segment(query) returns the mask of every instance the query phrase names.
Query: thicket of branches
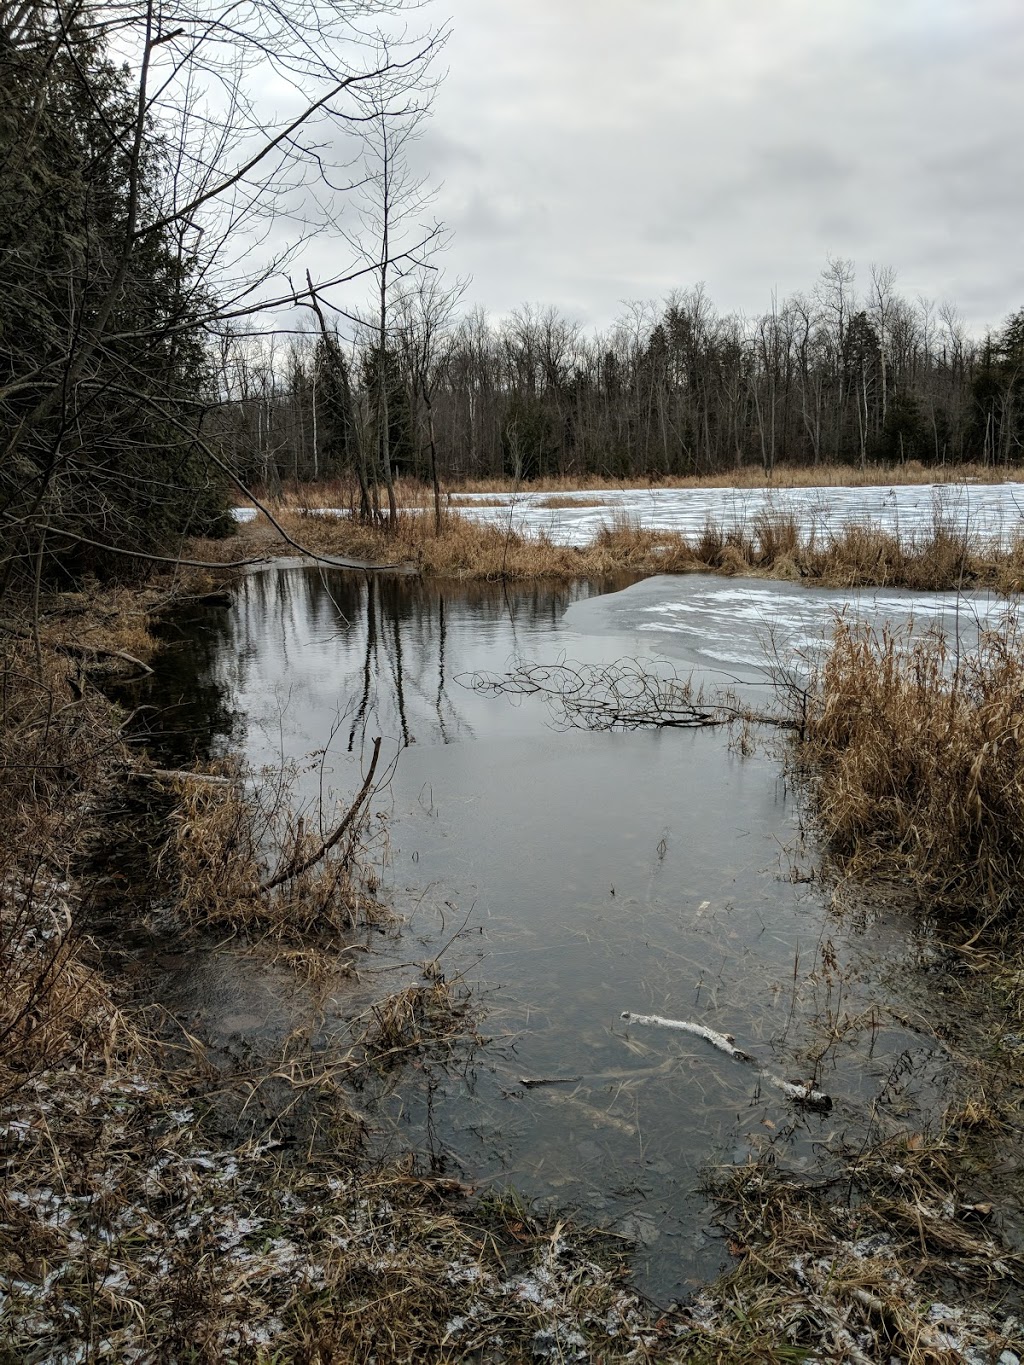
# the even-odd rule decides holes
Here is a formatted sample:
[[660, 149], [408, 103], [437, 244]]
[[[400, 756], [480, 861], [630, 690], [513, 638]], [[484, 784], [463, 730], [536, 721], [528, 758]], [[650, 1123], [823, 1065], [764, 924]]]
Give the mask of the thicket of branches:
[[366, 129], [413, 117], [422, 106], [426, 66], [441, 37], [412, 37], [400, 24], [406, 0], [316, 0], [240, 6], [207, 0], [0, 0], [0, 583], [141, 563], [143, 554], [176, 552], [184, 535], [227, 529], [226, 492], [237, 473], [214, 414], [224, 399], [216, 361], [228, 332], [264, 335], [280, 324], [281, 310], [331, 297], [332, 288], [386, 272], [398, 250], [347, 251], [345, 269], [332, 279], [292, 282], [304, 243], [318, 230], [346, 233], [344, 217], [356, 183], [374, 180], [364, 167]]
[[[988, 465], [1020, 462], [1024, 435], [1024, 310], [993, 335], [971, 338], [955, 309], [901, 296], [892, 270], [873, 268], [859, 291], [851, 262], [830, 260], [812, 289], [752, 319], [718, 313], [701, 286], [673, 295], [661, 305], [632, 306], [608, 332], [589, 334], [553, 309], [524, 308], [498, 322], [477, 311], [457, 319], [450, 308], [422, 347], [424, 322], [414, 309], [418, 293], [400, 280], [387, 336], [392, 461], [401, 472], [426, 479], [431, 448], [445, 479], [599, 474], [627, 478], [710, 474], [741, 466], [896, 463], [913, 460], [929, 465], [974, 461]], [[277, 479], [335, 476], [347, 470], [344, 449], [331, 441], [322, 353], [311, 337], [235, 347], [231, 359], [234, 441], [251, 477], [271, 485]], [[346, 356], [355, 396], [377, 364], [376, 353], [355, 335]]]

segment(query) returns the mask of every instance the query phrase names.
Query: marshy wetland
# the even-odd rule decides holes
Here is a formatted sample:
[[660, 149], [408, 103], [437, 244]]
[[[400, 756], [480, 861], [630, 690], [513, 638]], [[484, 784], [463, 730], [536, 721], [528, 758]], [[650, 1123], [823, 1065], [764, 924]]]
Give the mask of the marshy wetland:
[[[108, 665], [86, 713], [25, 702], [12, 733], [57, 785], [28, 785], [14, 813], [49, 839], [45, 872], [21, 877], [9, 941], [23, 972], [9, 1001], [7, 1157], [17, 1268], [1, 1308], [17, 1359], [62, 1359], [84, 1339], [99, 1359], [296, 1360], [998, 1361], [1011, 1365], [1020, 1336], [1020, 968], [1014, 931], [1019, 875], [1019, 638], [1007, 598], [992, 591], [806, 585], [735, 572], [775, 533], [765, 520], [751, 533], [720, 531], [733, 571], [507, 580], [351, 571], [272, 559], [216, 590], [54, 601], [45, 620], [81, 619]], [[906, 565], [1016, 562], [1015, 546], [997, 553], [935, 526], [930, 542], [896, 546]], [[57, 759], [88, 741], [96, 758], [66, 790]], [[52, 686], [81, 690], [81, 673], [54, 663]]]
[[[242, 579], [228, 608], [190, 609], [168, 622], [162, 665], [144, 693], [155, 752], [170, 764], [239, 751], [251, 772], [298, 768], [298, 798], [305, 809], [359, 786], [373, 737], [382, 736], [387, 779], [372, 798], [383, 899], [402, 921], [394, 932], [370, 931], [371, 952], [344, 954], [313, 990], [279, 968], [254, 971], [252, 956], [210, 947], [174, 966], [161, 986], [165, 1001], [217, 1047], [273, 1054], [298, 1029], [322, 1048], [340, 1044], [381, 995], [423, 982], [423, 963], [457, 987], [466, 1005], [458, 1047], [366, 1083], [359, 1104], [380, 1150], [413, 1149], [479, 1192], [513, 1189], [537, 1207], [609, 1229], [633, 1246], [638, 1285], [661, 1305], [689, 1298], [730, 1261], [705, 1184], [714, 1167], [766, 1160], [812, 1179], [834, 1172], [840, 1152], [934, 1129], [971, 1087], [961, 1068], [960, 969], [895, 896], [841, 895], [824, 879], [805, 801], [787, 773], [785, 732], [771, 727], [629, 728], [589, 728], [544, 694], [509, 696], [492, 684], [527, 663], [603, 669], [622, 659], [662, 677], [694, 677], [708, 695], [727, 689], [761, 712], [779, 704], [779, 678], [798, 688], [838, 617], [946, 628], [968, 649], [1005, 608], [994, 596], [825, 591], [700, 575], [570, 585], [448, 584], [274, 566]], [[699, 1022], [734, 1039], [758, 1066], [732, 1059], [700, 1038], [623, 1020], [623, 1011]], [[799, 1104], [767, 1082], [762, 1071], [825, 1091], [828, 1108]], [[1017, 1210], [1007, 1204], [997, 1222], [1019, 1233]]]

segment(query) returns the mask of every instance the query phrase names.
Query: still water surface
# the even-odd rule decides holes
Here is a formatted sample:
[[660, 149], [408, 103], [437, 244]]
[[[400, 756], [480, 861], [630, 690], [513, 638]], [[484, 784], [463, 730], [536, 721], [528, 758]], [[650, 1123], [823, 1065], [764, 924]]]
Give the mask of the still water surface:
[[[386, 894], [409, 921], [402, 939], [370, 958], [359, 987], [339, 986], [330, 1005], [341, 1027], [365, 992], [387, 989], [387, 967], [441, 957], [445, 972], [474, 988], [488, 1042], [457, 1068], [405, 1072], [393, 1089], [362, 1098], [381, 1137], [432, 1151], [479, 1188], [513, 1186], [545, 1206], [573, 1209], [636, 1240], [640, 1283], [661, 1302], [683, 1296], [726, 1261], [699, 1187], [704, 1168], [773, 1145], [781, 1159], [806, 1170], [823, 1160], [823, 1143], [920, 1124], [948, 1098], [952, 1075], [943, 1047], [920, 1021], [942, 973], [924, 973], [912, 932], [893, 914], [830, 915], [799, 827], [799, 804], [786, 786], [773, 732], [767, 749], [743, 758], [723, 731], [591, 732], [563, 728], [542, 699], [482, 695], [464, 685], [478, 669], [503, 674], [516, 661], [644, 659], [708, 681], [763, 688], [767, 654], [796, 669], [824, 636], [836, 609], [880, 620], [916, 612], [967, 634], [1000, 610], [994, 602], [808, 592], [797, 587], [699, 576], [565, 587], [432, 584], [305, 569], [272, 569], [244, 578], [229, 609], [185, 618], [160, 670], [160, 728], [166, 757], [239, 748], [254, 767], [300, 760], [304, 798], [354, 791], [373, 736], [382, 735], [394, 776], [374, 804], [390, 831]], [[199, 1024], [213, 1037], [288, 1029], [296, 1021], [274, 978], [253, 982], [251, 966], [232, 975], [206, 962], [189, 987]], [[689, 1035], [625, 1024], [624, 1010], [700, 1022], [727, 1034], [783, 1078], [814, 1079], [836, 1102], [829, 1114], [806, 1112], [760, 1082], [756, 1072]], [[524, 1087], [522, 1079], [578, 1077], [567, 1084]], [[408, 964], [392, 973], [391, 986], [420, 978]]]

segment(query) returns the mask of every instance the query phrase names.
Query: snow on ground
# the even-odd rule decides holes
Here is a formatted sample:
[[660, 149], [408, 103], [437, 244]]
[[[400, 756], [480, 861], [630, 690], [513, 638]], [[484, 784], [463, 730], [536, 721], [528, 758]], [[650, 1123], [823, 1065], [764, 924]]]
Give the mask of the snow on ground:
[[[759, 512], [795, 515], [806, 530], [834, 531], [849, 523], [871, 524], [906, 535], [931, 531], [937, 517], [982, 539], [1006, 541], [1024, 525], [1024, 487], [1013, 483], [848, 487], [812, 487], [769, 489], [716, 488], [589, 490], [556, 494], [526, 491], [505, 495], [458, 493], [451, 495], [451, 505], [476, 522], [508, 526], [523, 534], [545, 533], [558, 544], [585, 545], [601, 527], [625, 516], [645, 528], [698, 534], [708, 520], [727, 526], [751, 525]], [[242, 523], [256, 516], [253, 508], [236, 508], [233, 515]], [[579, 502], [581, 506], [547, 506], [554, 496], [562, 503]], [[316, 509], [328, 514], [346, 515], [342, 509]], [[600, 498], [601, 506], [586, 505]]]
[[603, 506], [545, 506], [552, 494], [525, 492], [508, 496], [502, 506], [480, 506], [484, 497], [493, 502], [493, 495], [455, 494], [451, 504], [476, 521], [502, 525], [530, 535], [545, 531], [557, 544], [586, 544], [602, 526], [624, 515], [645, 528], [698, 534], [709, 520], [726, 526], [751, 525], [758, 514], [766, 511], [795, 516], [806, 530], [833, 531], [851, 523], [871, 524], [906, 535], [930, 532], [937, 518], [983, 539], [1008, 540], [1024, 523], [1024, 487], [1009, 483], [994, 485], [965, 484], [856, 487], [809, 487], [785, 489], [635, 489], [557, 494], [559, 501], [602, 499]]

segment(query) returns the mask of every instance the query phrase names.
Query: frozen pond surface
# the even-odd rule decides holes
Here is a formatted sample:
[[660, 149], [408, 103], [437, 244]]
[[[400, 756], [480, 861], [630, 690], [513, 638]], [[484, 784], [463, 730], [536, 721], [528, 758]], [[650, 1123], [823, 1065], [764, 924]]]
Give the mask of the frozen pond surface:
[[[697, 535], [709, 519], [725, 526], [753, 526], [756, 516], [767, 511], [795, 517], [806, 530], [830, 531], [852, 523], [874, 525], [908, 536], [929, 533], [938, 519], [985, 540], [1004, 542], [1019, 533], [1024, 512], [1024, 486], [1014, 483], [995, 484], [929, 484], [904, 486], [814, 487], [767, 489], [706, 488], [702, 489], [631, 489], [551, 494], [524, 490], [509, 496], [452, 494], [451, 505], [472, 519], [534, 535], [542, 531], [558, 544], [585, 545], [601, 527], [625, 516], [647, 529], [665, 529]], [[236, 509], [235, 515], [244, 522], [256, 515], [251, 509]]]
[[[957, 621], [957, 603], [907, 595], [819, 593], [757, 580], [659, 576], [612, 593], [608, 584], [549, 587], [449, 586], [304, 569], [270, 569], [244, 579], [231, 610], [196, 615], [160, 671], [164, 724], [192, 730], [171, 757], [186, 758], [189, 748], [240, 747], [256, 767], [290, 758], [306, 764], [304, 795], [355, 790], [370, 740], [380, 733], [397, 768], [373, 808], [386, 814], [391, 840], [386, 892], [410, 922], [398, 943], [360, 961], [360, 982], [338, 987], [327, 1010], [340, 1021], [388, 988], [418, 978], [416, 964], [440, 954], [444, 971], [474, 987], [489, 1042], [457, 1068], [402, 1070], [392, 1088], [360, 1097], [384, 1143], [402, 1141], [434, 1155], [479, 1188], [514, 1186], [544, 1205], [573, 1208], [637, 1240], [640, 1282], [661, 1301], [683, 1295], [727, 1260], [709, 1224], [700, 1171], [770, 1143], [795, 1164], [813, 1168], [828, 1140], [863, 1137], [869, 1111], [883, 1132], [920, 1123], [947, 1098], [952, 1075], [944, 1048], [920, 1023], [922, 1004], [942, 987], [942, 974], [918, 972], [918, 949], [905, 923], [884, 914], [830, 919], [776, 754], [734, 754], [724, 731], [601, 733], [554, 729], [542, 701], [478, 695], [459, 681], [478, 669], [501, 673], [515, 661], [663, 659], [678, 671], [763, 680], [767, 639], [791, 654], [821, 640], [836, 608], [879, 619], [908, 613]], [[279, 983], [224, 979], [214, 971], [191, 984], [199, 1025], [212, 1037], [259, 1036], [300, 1023]], [[781, 1076], [813, 1080], [835, 1098], [831, 1114], [807, 1113], [759, 1082], [756, 1071], [685, 1035], [625, 1024], [623, 1010], [697, 1021], [726, 1033]], [[999, 609], [984, 599], [958, 605], [961, 622]], [[566, 1084], [526, 1087], [521, 1079], [575, 1078]]]
[[1024, 488], [1015, 484], [994, 485], [941, 485], [760, 489], [650, 489], [556, 495], [559, 502], [601, 499], [604, 506], [546, 506], [552, 495], [526, 492], [509, 498], [503, 507], [480, 506], [481, 497], [469, 494], [455, 496], [452, 504], [479, 521], [508, 526], [532, 535], [542, 531], [559, 544], [586, 544], [600, 528], [623, 516], [645, 528], [678, 531], [691, 536], [699, 534], [708, 520], [727, 526], [753, 526], [757, 515], [768, 512], [794, 516], [805, 530], [830, 531], [852, 523], [875, 525], [907, 536], [929, 532], [938, 518], [980, 537], [1005, 541], [1018, 530], [1024, 510]]
[[668, 658], [679, 672], [693, 671], [712, 682], [736, 677], [746, 682], [773, 674], [776, 665], [804, 673], [830, 636], [836, 621], [863, 622], [877, 629], [888, 623], [911, 628], [915, 634], [938, 629], [967, 649], [977, 642], [978, 630], [998, 624], [1007, 611], [1007, 599], [990, 593], [923, 593], [890, 589], [808, 589], [798, 584], [697, 574], [652, 576], [622, 592], [575, 602], [567, 610], [563, 625], [581, 638], [617, 636], [625, 653]]

